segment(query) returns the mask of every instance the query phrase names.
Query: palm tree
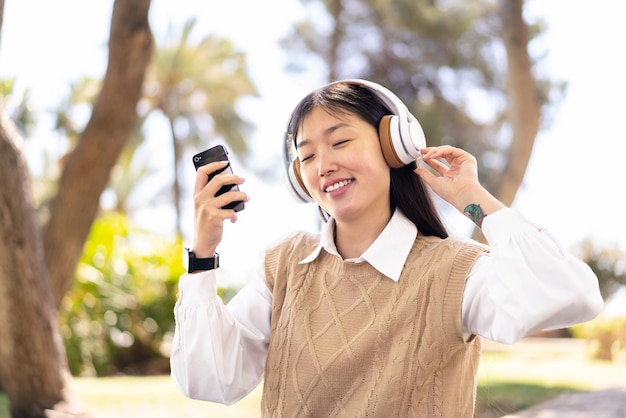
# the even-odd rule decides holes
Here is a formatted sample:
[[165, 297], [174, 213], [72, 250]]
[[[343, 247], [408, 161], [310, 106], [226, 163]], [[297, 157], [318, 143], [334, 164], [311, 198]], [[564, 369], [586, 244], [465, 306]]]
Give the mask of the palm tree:
[[170, 129], [173, 152], [174, 173], [173, 198], [177, 216], [177, 233], [182, 236], [180, 204], [182, 191], [179, 173], [179, 168], [186, 147], [206, 148], [209, 141], [222, 138], [232, 152], [243, 162], [249, 154], [249, 148], [245, 138], [251, 128], [250, 124], [238, 115], [235, 106], [238, 100], [244, 96], [256, 96], [257, 92], [246, 72], [245, 54], [236, 51], [230, 41], [209, 35], [201, 39], [195, 44], [191, 44], [191, 33], [195, 25], [195, 19], [190, 19], [185, 23], [181, 38], [157, 48], [153, 64], [149, 70], [144, 89], [144, 98], [142, 104], [147, 107], [146, 113], [160, 112], [167, 120]]
[[[181, 236], [180, 206], [182, 190], [179, 174], [179, 168], [186, 147], [207, 147], [207, 143], [222, 137], [231, 151], [244, 163], [250, 150], [245, 138], [251, 126], [236, 113], [235, 104], [242, 96], [256, 96], [256, 90], [246, 73], [245, 56], [235, 50], [229, 41], [213, 36], [207, 36], [192, 46], [190, 38], [196, 21], [192, 19], [185, 24], [181, 37], [158, 46], [144, 83], [144, 95], [139, 106], [140, 118], [138, 126], [119, 159], [113, 171], [109, 188], [115, 195], [115, 210], [129, 212], [129, 198], [136, 185], [151, 172], [147, 161], [135, 161], [135, 152], [144, 141], [144, 128], [151, 115], [158, 113], [166, 118], [170, 129], [173, 153], [174, 179], [171, 196], [177, 215], [176, 232]], [[81, 106], [91, 106], [102, 82], [89, 78], [84, 78], [71, 85], [69, 96], [56, 109], [56, 127], [68, 141], [70, 150], [84, 125], [79, 119]], [[163, 196], [163, 190], [157, 190], [148, 198], [153, 202], [160, 201]]]

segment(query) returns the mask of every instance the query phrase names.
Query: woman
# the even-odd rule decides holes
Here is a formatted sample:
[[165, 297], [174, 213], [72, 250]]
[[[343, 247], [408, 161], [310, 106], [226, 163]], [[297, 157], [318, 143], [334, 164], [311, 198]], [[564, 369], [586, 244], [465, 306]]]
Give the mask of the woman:
[[[256, 277], [225, 307], [217, 296], [214, 269], [182, 275], [180, 282], [180, 297], [175, 310], [177, 324], [171, 359], [172, 375], [179, 389], [190, 397], [229, 404], [240, 400], [263, 380], [262, 417], [473, 417], [481, 336], [508, 344], [542, 329], [565, 327], [594, 318], [603, 307], [596, 278], [588, 266], [569, 254], [547, 232], [505, 206], [478, 183], [475, 157], [453, 146], [424, 147], [418, 123], [393, 94], [379, 85], [361, 80], [347, 80], [330, 84], [307, 95], [295, 109], [286, 134], [297, 150], [290, 183], [305, 200], [313, 200], [329, 217], [320, 234], [297, 232], [281, 239], [265, 249]], [[237, 175], [219, 175], [206, 184], [207, 175], [223, 167], [226, 163], [212, 163], [198, 170], [195, 191], [195, 258], [212, 257], [221, 239], [223, 221], [236, 219], [235, 211], [219, 209], [231, 201], [248, 199], [243, 191], [213, 196], [225, 184], [243, 184]], [[425, 185], [481, 227], [491, 246], [448, 235]]]

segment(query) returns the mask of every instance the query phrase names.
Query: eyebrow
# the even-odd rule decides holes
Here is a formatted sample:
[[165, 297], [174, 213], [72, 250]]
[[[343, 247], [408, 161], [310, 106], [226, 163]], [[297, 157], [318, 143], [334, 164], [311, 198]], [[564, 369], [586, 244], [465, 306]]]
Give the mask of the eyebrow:
[[[342, 122], [335, 125], [331, 126], [327, 128], [323, 131], [323, 136], [328, 136], [330, 135], [337, 130], [345, 127], [349, 127], [351, 126], [347, 123]], [[305, 139], [295, 144], [296, 148], [297, 149], [310, 143], [310, 140]]]

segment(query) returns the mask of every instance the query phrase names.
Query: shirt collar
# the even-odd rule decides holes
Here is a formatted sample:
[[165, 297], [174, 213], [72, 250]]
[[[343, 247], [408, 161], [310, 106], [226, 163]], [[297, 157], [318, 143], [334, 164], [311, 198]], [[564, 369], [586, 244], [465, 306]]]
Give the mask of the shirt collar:
[[[389, 222], [381, 233], [365, 252], [358, 258], [346, 260], [355, 263], [366, 261], [382, 274], [397, 282], [399, 278], [411, 248], [417, 235], [417, 228], [400, 210], [396, 210]], [[309, 263], [317, 259], [322, 249], [332, 255], [340, 257], [334, 242], [334, 230], [335, 222], [332, 217], [322, 228], [320, 235], [320, 241], [316, 248], [305, 258], [298, 263], [303, 264]]]

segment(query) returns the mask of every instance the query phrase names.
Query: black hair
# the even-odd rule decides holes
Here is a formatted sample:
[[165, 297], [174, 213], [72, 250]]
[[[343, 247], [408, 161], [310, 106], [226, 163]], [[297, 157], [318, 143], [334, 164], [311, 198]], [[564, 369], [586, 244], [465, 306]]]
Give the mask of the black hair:
[[[359, 84], [347, 82], [330, 84], [320, 89], [314, 91], [302, 99], [296, 107], [289, 123], [288, 132], [295, 141], [298, 131], [307, 115], [316, 108], [320, 108], [357, 116], [373, 126], [378, 131], [379, 124], [383, 116], [395, 113], [369, 88]], [[414, 223], [421, 234], [427, 236], [448, 237], [448, 233], [442, 221], [429, 192], [421, 178], [414, 173], [415, 163], [411, 163], [400, 168], [390, 168], [390, 204], [392, 213], [397, 208]]]

